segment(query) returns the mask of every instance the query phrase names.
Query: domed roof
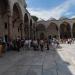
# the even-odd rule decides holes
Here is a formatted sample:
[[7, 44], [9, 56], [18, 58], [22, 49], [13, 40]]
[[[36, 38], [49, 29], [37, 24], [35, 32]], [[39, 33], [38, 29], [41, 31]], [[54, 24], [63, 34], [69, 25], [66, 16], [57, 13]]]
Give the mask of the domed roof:
[[48, 20], [57, 20], [55, 18], [51, 18]]
[[75, 18], [71, 18], [74, 19], [75, 21]]
[[69, 18], [62, 16], [64, 17], [60, 17], [59, 20], [64, 20], [69, 19]]

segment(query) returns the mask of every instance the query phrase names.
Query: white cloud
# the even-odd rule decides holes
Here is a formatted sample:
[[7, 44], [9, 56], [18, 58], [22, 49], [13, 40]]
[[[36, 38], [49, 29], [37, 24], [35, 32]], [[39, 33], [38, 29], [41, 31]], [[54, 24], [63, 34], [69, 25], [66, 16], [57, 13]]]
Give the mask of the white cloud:
[[75, 4], [75, 0], [66, 0], [65, 2], [52, 9], [48, 10], [36, 8], [37, 9], [32, 8], [28, 8], [28, 9], [31, 14], [32, 15], [36, 15], [36, 16], [45, 20], [46, 20], [53, 17], [54, 18], [58, 19], [62, 16], [64, 15], [62, 14], [69, 15], [73, 12], [68, 12], [68, 10], [69, 10], [71, 6]]
[[65, 15], [68, 16], [73, 14], [73, 12], [66, 12]]
[[71, 20], [73, 18], [75, 18], [75, 15], [71, 16]]

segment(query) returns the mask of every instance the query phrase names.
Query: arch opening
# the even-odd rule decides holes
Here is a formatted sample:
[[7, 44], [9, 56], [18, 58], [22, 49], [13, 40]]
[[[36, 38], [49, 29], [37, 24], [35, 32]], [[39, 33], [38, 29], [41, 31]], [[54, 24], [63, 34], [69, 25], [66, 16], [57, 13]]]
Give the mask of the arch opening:
[[58, 38], [58, 28], [57, 24], [56, 24], [52, 22], [51, 22], [48, 27], [47, 30], [48, 39], [49, 38], [54, 38], [52, 37], [57, 38]]
[[37, 36], [36, 34], [37, 39], [45, 39], [46, 38], [45, 34], [46, 36], [46, 29], [44, 24], [38, 24], [36, 27], [36, 32]]
[[[23, 17], [21, 8], [19, 4], [17, 3], [15, 3], [13, 7], [13, 18], [12, 16], [13, 20], [12, 22], [13, 22], [12, 28], [13, 26], [13, 31], [14, 35], [13, 36], [14, 39], [18, 37], [20, 37], [22, 40], [23, 36]], [[16, 33], [14, 33], [14, 32], [15, 32]]]
[[60, 26], [60, 38], [62, 39], [66, 39], [71, 38], [71, 28], [69, 23], [65, 22], [63, 22]]
[[34, 39], [33, 27], [32, 19], [30, 19], [30, 39]]
[[74, 39], [75, 37], [75, 24], [74, 22], [72, 30], [73, 36]]
[[29, 20], [28, 15], [29, 14], [25, 13], [24, 18], [24, 27], [25, 39], [29, 39]]

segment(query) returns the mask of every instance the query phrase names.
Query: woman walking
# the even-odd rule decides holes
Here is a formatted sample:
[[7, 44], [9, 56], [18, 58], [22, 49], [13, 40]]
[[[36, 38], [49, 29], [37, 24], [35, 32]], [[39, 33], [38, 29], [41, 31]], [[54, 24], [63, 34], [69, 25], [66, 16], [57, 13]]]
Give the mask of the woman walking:
[[40, 47], [41, 51], [43, 51], [44, 43], [44, 41], [42, 40], [40, 40]]

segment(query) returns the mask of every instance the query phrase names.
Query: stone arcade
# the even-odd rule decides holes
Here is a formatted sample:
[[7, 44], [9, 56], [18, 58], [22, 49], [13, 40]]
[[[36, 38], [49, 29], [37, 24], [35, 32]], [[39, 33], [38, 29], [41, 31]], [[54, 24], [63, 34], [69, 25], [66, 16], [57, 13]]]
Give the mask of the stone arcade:
[[45, 38], [50, 36], [59, 38], [60, 39], [66, 39], [71, 38], [75, 38], [75, 19], [67, 19], [57, 20], [53, 19], [55, 20], [50, 20], [46, 21], [42, 20], [37, 22], [37, 26], [36, 27], [38, 36], [37, 34], [37, 37], [40, 38], [41, 34], [45, 34], [43, 35], [46, 36]]
[[[28, 35], [31, 34], [29, 35], [33, 34], [33, 30], [32, 29], [35, 22], [34, 21], [31, 17], [27, 9], [26, 10], [27, 5], [25, 1], [26, 0], [0, 0], [0, 37], [5, 37], [6, 41], [8, 38], [12, 40], [13, 39], [17, 38], [19, 36], [21, 38], [26, 38], [24, 37], [30, 38], [34, 38]], [[29, 31], [30, 29], [31, 31], [32, 32]], [[30, 28], [31, 25], [31, 30]]]

